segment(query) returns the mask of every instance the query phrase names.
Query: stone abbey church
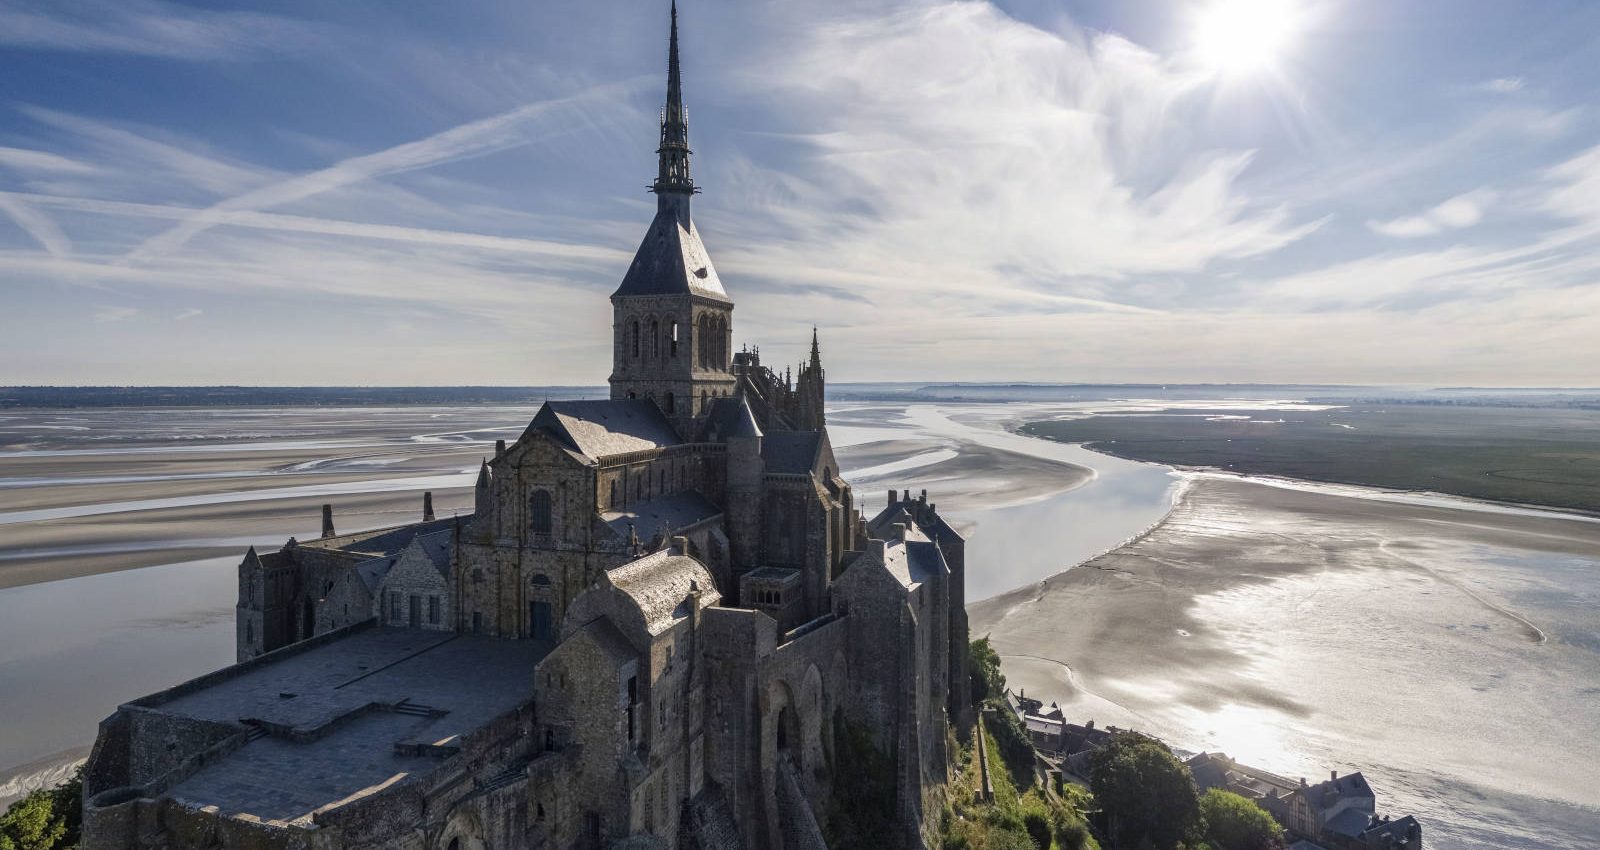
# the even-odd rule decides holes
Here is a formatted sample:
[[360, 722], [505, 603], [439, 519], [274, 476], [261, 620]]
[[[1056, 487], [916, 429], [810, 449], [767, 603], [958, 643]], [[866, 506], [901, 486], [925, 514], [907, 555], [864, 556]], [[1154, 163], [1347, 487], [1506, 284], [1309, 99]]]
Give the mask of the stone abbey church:
[[480, 470], [472, 516], [338, 535], [326, 513], [322, 537], [246, 556], [239, 567], [238, 664], [122, 706], [102, 724], [84, 776], [86, 848], [408, 848], [434, 850], [541, 848], [823, 848], [847, 784], [873, 763], [887, 814], [909, 848], [928, 845], [943, 797], [954, 727], [968, 722], [963, 540], [922, 496], [894, 492], [878, 517], [865, 521], [835, 462], [824, 419], [824, 372], [814, 330], [810, 359], [792, 379], [762, 365], [755, 350], [733, 351], [733, 303], [712, 265], [690, 211], [693, 194], [674, 12], [656, 181], [657, 213], [615, 293], [610, 399], [546, 403], [515, 443], [499, 445]]

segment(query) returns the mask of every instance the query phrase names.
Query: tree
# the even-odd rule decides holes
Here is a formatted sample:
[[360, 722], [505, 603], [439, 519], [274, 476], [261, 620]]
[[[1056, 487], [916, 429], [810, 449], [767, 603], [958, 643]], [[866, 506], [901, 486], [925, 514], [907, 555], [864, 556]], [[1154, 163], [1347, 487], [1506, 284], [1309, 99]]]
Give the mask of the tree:
[[1282, 829], [1272, 816], [1250, 799], [1225, 790], [1212, 788], [1199, 798], [1199, 812], [1204, 821], [1206, 840], [1217, 850], [1278, 850], [1283, 847]]
[[1161, 741], [1139, 733], [1123, 731], [1115, 733], [1105, 745], [1090, 756], [1090, 787], [1106, 816], [1113, 848], [1139, 848], [1148, 845], [1157, 850], [1173, 850], [1191, 834], [1198, 811], [1198, 795], [1190, 772]]
[[11, 805], [0, 817], [0, 850], [63, 850], [76, 847], [80, 840], [81, 768], [70, 780], [52, 789], [38, 789]]
[[970, 642], [970, 665], [971, 687], [973, 704], [980, 706], [988, 700], [1003, 700], [1006, 683], [1005, 678], [1000, 669], [1000, 658], [992, 647], [988, 638], [984, 637]]

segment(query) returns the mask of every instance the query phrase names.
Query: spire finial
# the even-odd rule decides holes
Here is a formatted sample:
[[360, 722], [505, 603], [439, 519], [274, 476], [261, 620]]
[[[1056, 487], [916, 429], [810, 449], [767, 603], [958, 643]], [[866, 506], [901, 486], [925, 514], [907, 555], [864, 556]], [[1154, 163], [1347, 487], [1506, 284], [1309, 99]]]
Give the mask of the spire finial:
[[697, 191], [690, 175], [689, 164], [690, 152], [687, 141], [687, 118], [682, 98], [676, 4], [673, 0], [671, 7], [671, 18], [667, 96], [661, 119], [660, 146], [658, 150], [658, 175], [650, 190], [660, 196], [662, 205], [669, 203], [666, 195], [691, 195]]

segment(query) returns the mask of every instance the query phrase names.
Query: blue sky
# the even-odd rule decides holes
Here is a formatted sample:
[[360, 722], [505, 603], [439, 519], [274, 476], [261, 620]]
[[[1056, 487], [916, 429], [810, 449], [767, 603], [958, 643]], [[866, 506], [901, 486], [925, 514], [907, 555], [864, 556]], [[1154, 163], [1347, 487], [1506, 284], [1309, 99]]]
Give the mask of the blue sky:
[[[735, 342], [760, 343], [768, 360], [798, 360], [818, 323], [832, 380], [1228, 381], [1594, 386], [1600, 354], [1600, 3], [1464, 0], [1014, 0], [1010, 2], [685, 0], [680, 10], [700, 230], [736, 303]], [[0, 383], [497, 384], [602, 383], [609, 369], [609, 295], [654, 210], [648, 193], [665, 61], [665, 2], [181, 3], [152, 0], [0, 2]], [[1293, 24], [1271, 60], [1243, 71], [1219, 67], [1198, 36], [1223, 2], [1284, 2]]]

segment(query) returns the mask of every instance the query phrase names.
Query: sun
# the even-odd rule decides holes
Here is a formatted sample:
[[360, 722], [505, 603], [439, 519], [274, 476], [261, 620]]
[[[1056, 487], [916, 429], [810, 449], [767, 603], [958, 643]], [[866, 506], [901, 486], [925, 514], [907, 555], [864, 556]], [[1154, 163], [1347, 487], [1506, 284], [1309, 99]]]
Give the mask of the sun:
[[1299, 10], [1294, 0], [1214, 0], [1199, 11], [1194, 35], [1196, 56], [1208, 70], [1221, 74], [1244, 74], [1273, 67], [1291, 40], [1299, 23]]

